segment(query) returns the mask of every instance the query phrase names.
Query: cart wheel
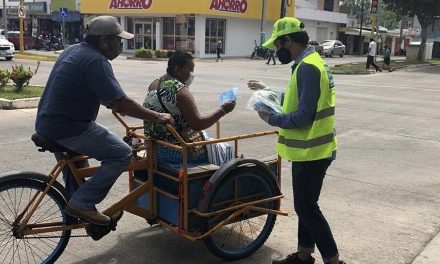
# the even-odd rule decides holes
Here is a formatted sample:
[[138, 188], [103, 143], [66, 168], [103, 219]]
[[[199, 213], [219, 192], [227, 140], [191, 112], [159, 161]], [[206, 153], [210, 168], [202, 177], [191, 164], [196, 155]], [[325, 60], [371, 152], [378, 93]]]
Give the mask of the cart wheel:
[[[269, 214], [259, 211], [250, 209], [231, 219], [227, 220], [225, 219], [235, 211], [231, 211], [209, 217], [204, 222], [204, 232], [207, 232], [219, 223], [224, 221], [223, 225], [208, 237], [204, 239], [204, 243], [211, 252], [222, 259], [229, 260], [235, 260], [247, 257], [253, 253], [263, 245], [269, 236], [272, 230], [276, 220], [276, 214]], [[273, 175], [266, 175], [256, 168], [245, 167], [237, 169], [225, 176], [217, 187], [210, 191], [211, 192], [207, 212], [212, 212], [216, 211], [244, 203], [272, 197], [279, 194], [274, 181], [269, 179]], [[255, 205], [261, 207], [272, 209], [279, 209], [279, 200], [272, 201]]]
[[[28, 203], [37, 192], [45, 190], [46, 184], [35, 180], [27, 179], [19, 179], [5, 182], [0, 185], [0, 245], [1, 259], [2, 263], [54, 263], [65, 249], [70, 237], [71, 231], [58, 231], [43, 233], [21, 237], [16, 231], [15, 221], [17, 216], [24, 210]], [[65, 198], [53, 188], [51, 188], [41, 202], [39, 207], [33, 214], [28, 223], [29, 225], [46, 224], [67, 224], [72, 218], [66, 215], [63, 210], [66, 204]]]

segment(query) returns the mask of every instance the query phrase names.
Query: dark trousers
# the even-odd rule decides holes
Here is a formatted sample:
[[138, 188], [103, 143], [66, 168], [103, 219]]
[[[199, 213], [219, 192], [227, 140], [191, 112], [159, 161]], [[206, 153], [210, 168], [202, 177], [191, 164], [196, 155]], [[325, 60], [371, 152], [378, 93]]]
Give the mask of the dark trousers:
[[275, 65], [276, 64], [274, 52], [270, 51], [268, 60], [266, 64], [269, 64], [271, 59], [273, 60], [273, 65]]
[[222, 50], [223, 49], [217, 48], [216, 51], [217, 56], [217, 60], [216, 60], [217, 62], [220, 58], [223, 62], [223, 59], [220, 54], [221, 54]]
[[377, 72], [379, 69], [379, 67], [375, 64], [374, 60], [374, 56], [367, 55], [369, 56], [367, 58], [366, 69], [369, 70], [371, 64], [376, 70]]
[[299, 162], [292, 162], [292, 178], [294, 201], [294, 207], [299, 219], [298, 224], [298, 249], [305, 252], [312, 253], [316, 244], [325, 262], [327, 262], [338, 255], [338, 250], [329, 225], [319, 207], [318, 202], [323, 182], [327, 169], [333, 160], [327, 159], [322, 160]]

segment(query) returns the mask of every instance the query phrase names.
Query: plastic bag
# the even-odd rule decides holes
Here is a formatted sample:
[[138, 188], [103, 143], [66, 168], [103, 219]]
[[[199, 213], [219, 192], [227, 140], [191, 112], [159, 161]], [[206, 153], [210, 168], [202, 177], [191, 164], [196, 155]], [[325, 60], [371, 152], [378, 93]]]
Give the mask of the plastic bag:
[[247, 109], [254, 110], [260, 112], [264, 112], [270, 114], [282, 114], [281, 98], [280, 93], [269, 88], [264, 88], [266, 89], [259, 90], [253, 93], [251, 97], [247, 103]]
[[[206, 147], [207, 151], [208, 159], [211, 164], [214, 164], [220, 166], [226, 163], [234, 158], [233, 153], [233, 149], [231, 145], [229, 143], [225, 142], [217, 142], [219, 143], [207, 144]], [[206, 131], [202, 130], [202, 134], [204, 138], [204, 140], [212, 140], [212, 138], [208, 137], [208, 135]]]
[[230, 102], [235, 101], [237, 100], [238, 88], [239, 87], [234, 87], [232, 88], [222, 92], [220, 95], [219, 100], [219, 105], [221, 106], [225, 104], [223, 103], [230, 101]]

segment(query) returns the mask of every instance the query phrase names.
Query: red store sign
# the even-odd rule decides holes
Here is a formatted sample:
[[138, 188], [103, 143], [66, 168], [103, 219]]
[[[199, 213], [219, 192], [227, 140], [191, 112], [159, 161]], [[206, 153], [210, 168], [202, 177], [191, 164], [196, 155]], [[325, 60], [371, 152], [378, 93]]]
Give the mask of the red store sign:
[[222, 11], [238, 13], [245, 13], [247, 9], [248, 4], [246, 0], [212, 0], [211, 5], [209, 9], [213, 9], [217, 11]]
[[153, 0], [112, 0], [110, 3], [109, 9], [148, 9], [151, 7]]

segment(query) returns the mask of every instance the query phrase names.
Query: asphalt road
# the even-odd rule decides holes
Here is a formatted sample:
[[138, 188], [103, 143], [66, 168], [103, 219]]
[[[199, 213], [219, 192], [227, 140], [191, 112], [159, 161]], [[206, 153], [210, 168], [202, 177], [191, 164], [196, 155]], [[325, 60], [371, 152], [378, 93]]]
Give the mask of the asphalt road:
[[[439, 158], [440, 148], [440, 115], [438, 110], [440, 98], [440, 66], [398, 72], [351, 76], [335, 75], [337, 94], [337, 130], [339, 141], [338, 157], [329, 169], [321, 195], [320, 204], [333, 230], [342, 258], [351, 264], [411, 263], [440, 230]], [[120, 222], [117, 231], [96, 242], [88, 238], [73, 238], [58, 263], [94, 264], [99, 263], [225, 263], [208, 252], [202, 242], [191, 242], [157, 226], [149, 228], [144, 220], [127, 213]], [[196, 62], [195, 79], [191, 88], [202, 113], [206, 113], [218, 106], [217, 99], [220, 92], [231, 87], [239, 87], [239, 97], [236, 110], [222, 119], [222, 135], [232, 135], [272, 129], [258, 118], [256, 113], [246, 108], [246, 103], [252, 92], [245, 88], [248, 79], [259, 79], [274, 87], [282, 89], [287, 83], [291, 67], [279, 65], [265, 65], [263, 60], [233, 59], [224, 61], [202, 60]], [[52, 155], [38, 153], [30, 141], [36, 112], [35, 108], [19, 110], [0, 110], [0, 172], [15, 170], [32, 170], [47, 174], [53, 163]], [[270, 263], [271, 259], [279, 258], [296, 250], [296, 219], [291, 200], [290, 166], [284, 162], [282, 184], [285, 197], [281, 206], [291, 214], [287, 217], [279, 217], [271, 236], [262, 248], [250, 257], [234, 263]], [[142, 103], [149, 83], [166, 71], [166, 62], [128, 60], [121, 58], [112, 62], [116, 77], [129, 95]], [[249, 157], [264, 157], [274, 153], [274, 137], [263, 140], [245, 142], [240, 145], [240, 152]], [[121, 176], [108, 198], [102, 204], [101, 209], [127, 193], [126, 177]], [[123, 130], [108, 110], [102, 108], [98, 121], [122, 135]], [[34, 84], [45, 84], [53, 63], [42, 62], [39, 73], [30, 81]], [[15, 60], [33, 68], [37, 62]], [[0, 68], [8, 67], [9, 62], [0, 61]], [[317, 264], [322, 263], [317, 252]], [[332, 57], [329, 61], [340, 60]]]

